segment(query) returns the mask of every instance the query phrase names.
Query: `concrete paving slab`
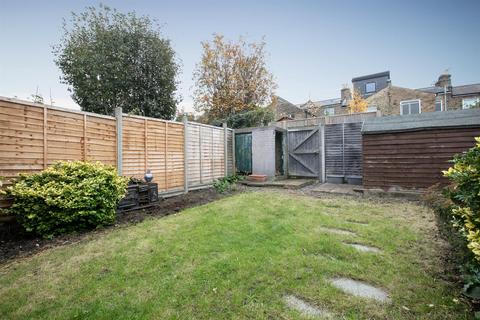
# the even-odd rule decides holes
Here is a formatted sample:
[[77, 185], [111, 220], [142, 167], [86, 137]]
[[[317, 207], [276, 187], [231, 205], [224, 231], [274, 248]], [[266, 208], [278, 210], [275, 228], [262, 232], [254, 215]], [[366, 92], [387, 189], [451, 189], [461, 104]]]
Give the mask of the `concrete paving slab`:
[[354, 243], [345, 243], [345, 244], [354, 248], [361, 252], [367, 252], [380, 253], [381, 251], [381, 250], [375, 247], [368, 246], [360, 244]]
[[323, 227], [319, 227], [318, 230], [334, 234], [343, 235], [356, 236], [356, 233], [353, 232], [348, 230], [332, 228]]
[[381, 302], [389, 302], [390, 300], [387, 293], [383, 290], [375, 287], [364, 282], [355, 280], [348, 278], [334, 278], [330, 280], [332, 285], [346, 293], [359, 297], [371, 299]]
[[316, 307], [312, 306], [303, 300], [295, 296], [291, 295], [284, 296], [284, 300], [287, 306], [297, 311], [301, 314], [306, 317], [312, 318], [331, 319], [333, 314], [323, 309]]

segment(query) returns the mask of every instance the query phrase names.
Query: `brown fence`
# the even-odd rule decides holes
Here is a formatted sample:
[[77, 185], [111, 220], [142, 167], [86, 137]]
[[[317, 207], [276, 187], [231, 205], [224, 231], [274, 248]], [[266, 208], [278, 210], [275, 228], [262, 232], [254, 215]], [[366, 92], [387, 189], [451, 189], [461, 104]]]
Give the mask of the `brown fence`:
[[437, 183], [443, 184], [448, 182], [441, 172], [452, 165], [450, 161], [454, 155], [465, 151], [475, 145], [475, 137], [480, 136], [480, 110], [455, 111], [406, 116], [387, 117], [370, 122], [365, 122], [363, 133], [363, 185], [367, 188], [398, 189], [425, 189]]
[[113, 117], [53, 107], [0, 97], [0, 175], [8, 180], [17, 176], [20, 172], [30, 173], [42, 170], [57, 160], [78, 160], [97, 161], [116, 166], [122, 175], [141, 178], [147, 169], [151, 170], [154, 176], [154, 181], [158, 183], [160, 192], [186, 191], [190, 188], [194, 188], [210, 184], [216, 179], [233, 173], [232, 130], [225, 127], [221, 128], [190, 122], [176, 122], [144, 117], [126, 115], [119, 112]]

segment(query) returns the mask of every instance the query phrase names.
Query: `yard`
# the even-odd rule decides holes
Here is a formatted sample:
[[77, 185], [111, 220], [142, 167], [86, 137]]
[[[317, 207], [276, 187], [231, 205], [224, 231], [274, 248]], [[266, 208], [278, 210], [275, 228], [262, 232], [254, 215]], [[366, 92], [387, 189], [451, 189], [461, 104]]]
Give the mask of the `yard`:
[[[304, 302], [303, 309], [324, 311], [334, 318], [359, 319], [468, 319], [468, 309], [459, 296], [459, 290], [447, 281], [443, 259], [445, 244], [437, 238], [433, 213], [421, 206], [406, 202], [385, 203], [361, 199], [329, 198], [321, 199], [283, 191], [262, 191], [242, 193], [162, 218], [152, 218], [135, 225], [114, 229], [108, 232], [90, 235], [78, 242], [46, 250], [33, 256], [5, 263], [0, 266], [0, 314], [9, 319], [64, 319], [68, 318], [113, 319], [245, 319], [302, 319], [304, 315], [286, 303], [285, 297], [289, 296]], [[335, 278], [351, 278], [374, 286], [388, 293], [388, 301], [382, 302], [353, 296], [333, 286], [331, 281]], [[361, 244], [376, 248], [379, 252], [361, 252], [347, 244]]]

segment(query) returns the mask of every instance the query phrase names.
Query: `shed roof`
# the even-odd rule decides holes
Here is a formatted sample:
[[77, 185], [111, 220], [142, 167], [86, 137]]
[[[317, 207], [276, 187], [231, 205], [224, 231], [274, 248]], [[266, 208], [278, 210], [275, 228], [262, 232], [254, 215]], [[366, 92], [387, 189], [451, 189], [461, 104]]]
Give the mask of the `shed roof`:
[[440, 112], [431, 112], [419, 114], [396, 116], [390, 116], [374, 118], [371, 118], [365, 121], [362, 130], [362, 134], [371, 134], [395, 132], [415, 131], [432, 129], [464, 127], [480, 127], [480, 109], [469, 109], [467, 110], [460, 110]]
[[286, 130], [280, 127], [274, 126], [275, 125], [271, 125], [269, 126], [250, 127], [245, 128], [235, 129], [235, 133], [237, 134], [244, 133], [250, 133], [254, 131], [269, 131], [269, 130], [282, 132], [286, 132]]

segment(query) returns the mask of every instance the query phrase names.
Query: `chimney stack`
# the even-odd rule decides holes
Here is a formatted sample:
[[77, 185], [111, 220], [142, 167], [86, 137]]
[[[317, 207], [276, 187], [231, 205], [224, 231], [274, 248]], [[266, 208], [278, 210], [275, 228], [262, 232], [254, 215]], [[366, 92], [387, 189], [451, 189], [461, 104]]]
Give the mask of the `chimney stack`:
[[349, 87], [345, 87], [341, 89], [341, 102], [342, 106], [346, 106], [348, 103], [352, 98], [352, 96], [351, 91]]
[[451, 87], [451, 75], [448, 73], [444, 73], [440, 75], [436, 83], [435, 82], [435, 86], [442, 87]]

